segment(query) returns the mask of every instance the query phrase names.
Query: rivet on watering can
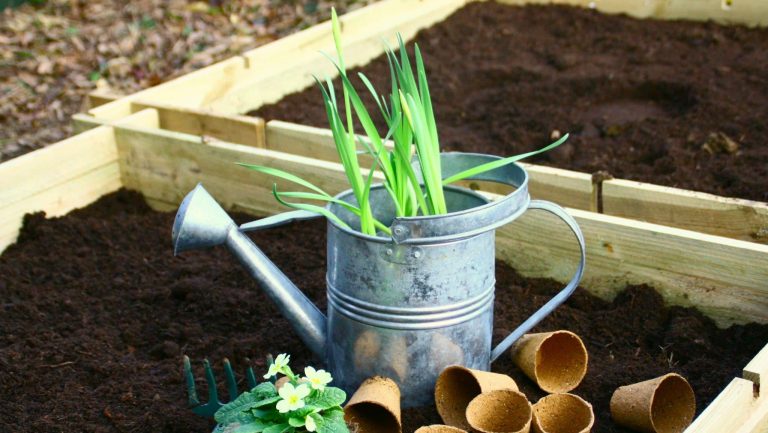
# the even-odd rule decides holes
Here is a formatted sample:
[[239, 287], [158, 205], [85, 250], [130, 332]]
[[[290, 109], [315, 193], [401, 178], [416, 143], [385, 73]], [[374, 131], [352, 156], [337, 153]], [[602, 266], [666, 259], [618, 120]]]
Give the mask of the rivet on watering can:
[[394, 227], [393, 228], [392, 232], [393, 234], [393, 238], [396, 242], [404, 240], [407, 237], [408, 233], [408, 229], [403, 226], [399, 225]]
[[419, 249], [415, 249], [412, 253], [412, 257], [415, 259], [419, 259], [421, 257], [422, 253]]
[[386, 253], [388, 256], [392, 256], [393, 254], [393, 250], [390, 248], [389, 247], [386, 251]]

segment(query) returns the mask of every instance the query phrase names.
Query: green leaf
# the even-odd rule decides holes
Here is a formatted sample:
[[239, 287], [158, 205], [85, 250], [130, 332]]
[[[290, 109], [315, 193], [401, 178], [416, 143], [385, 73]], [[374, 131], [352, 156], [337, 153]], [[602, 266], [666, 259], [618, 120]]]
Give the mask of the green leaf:
[[331, 197], [331, 196], [320, 188], [305, 180], [297, 176], [279, 169], [263, 166], [244, 163], [237, 163], [237, 164], [250, 169], [269, 175], [281, 178], [300, 185], [317, 192], [320, 194]]
[[307, 404], [312, 405], [321, 410], [337, 407], [344, 403], [346, 399], [346, 393], [341, 389], [334, 387], [327, 387], [322, 391], [312, 394], [305, 400]]
[[[311, 417], [314, 421], [317, 426], [318, 425], [323, 423], [323, 418], [320, 413], [312, 413], [307, 416]], [[342, 418], [343, 416], [343, 411], [342, 413]]]
[[277, 190], [277, 185], [273, 184], [273, 194], [277, 201], [285, 206], [310, 212], [313, 212], [322, 215], [335, 222], [339, 225], [346, 228], [351, 229], [348, 225], [334, 214], [324, 207], [302, 203], [290, 203], [283, 200]]
[[341, 38], [341, 25], [334, 7], [331, 11], [332, 17], [332, 34], [336, 50], [339, 57], [339, 62], [344, 70], [343, 54]]
[[317, 433], [350, 433], [344, 418], [343, 411], [339, 410], [333, 410], [322, 414], [320, 419], [313, 417], [317, 425]]
[[305, 424], [305, 417], [299, 417], [291, 416], [288, 421], [291, 426], [294, 427], [303, 427]]
[[255, 406], [252, 407], [257, 408], [258, 408], [272, 404], [277, 402], [282, 398], [279, 396], [273, 396], [275, 397], [271, 397], [264, 399], [263, 399], [258, 402], [257, 402]]
[[246, 423], [241, 424], [240, 426], [235, 429], [233, 433], [258, 433], [262, 432], [265, 428], [269, 426], [269, 423], [256, 419], [253, 420], [253, 421]]
[[265, 428], [262, 433], [282, 433], [293, 428], [287, 423], [283, 423], [279, 424], [275, 424]]
[[487, 163], [468, 169], [443, 180], [443, 185], [445, 185], [477, 175], [523, 159], [552, 149], [560, 145], [567, 140], [570, 134], [565, 134], [563, 137], [547, 146], [537, 150], [498, 160]]
[[235, 422], [248, 421], [254, 416], [247, 412], [258, 407], [263, 406], [262, 402], [273, 398], [278, 394], [273, 384], [266, 382], [254, 387], [250, 392], [245, 392], [232, 401], [221, 407], [214, 416], [215, 420], [221, 424], [229, 424]]
[[273, 421], [282, 418], [282, 414], [280, 414], [274, 406], [263, 406], [259, 408], [254, 408], [250, 411], [255, 417], [260, 419], [264, 421]]

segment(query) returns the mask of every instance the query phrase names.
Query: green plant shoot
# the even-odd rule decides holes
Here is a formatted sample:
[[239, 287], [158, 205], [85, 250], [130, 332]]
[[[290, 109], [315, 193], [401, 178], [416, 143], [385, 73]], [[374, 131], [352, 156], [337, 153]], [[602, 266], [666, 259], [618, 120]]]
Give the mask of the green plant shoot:
[[[415, 74], [402, 37], [397, 36], [399, 56], [389, 46], [385, 49], [389, 64], [391, 83], [388, 98], [377, 93], [373, 83], [362, 73], [357, 75], [375, 101], [388, 130], [383, 137], [347, 74], [343, 53], [340, 22], [334, 8], [332, 12], [331, 27], [337, 59], [327, 56], [334, 65], [339, 75], [343, 99], [343, 108], [339, 102], [331, 79], [315, 80], [320, 89], [333, 138], [342, 165], [356, 201], [356, 206], [339, 200], [307, 181], [278, 169], [258, 165], [240, 164], [246, 167], [302, 186], [312, 192], [279, 192], [275, 184], [273, 191], [276, 200], [289, 207], [315, 212], [343, 227], [350, 227], [325, 207], [299, 202], [290, 202], [286, 199], [311, 200], [338, 204], [358, 216], [360, 221], [360, 231], [369, 235], [380, 233], [391, 235], [390, 228], [374, 218], [370, 200], [370, 191], [375, 168], [379, 170], [384, 178], [383, 185], [394, 204], [397, 217], [424, 215], [440, 215], [448, 212], [443, 187], [447, 185], [553, 149], [567, 140], [568, 134], [541, 149], [501, 159], [472, 168], [443, 179], [441, 166], [439, 137], [423, 57], [417, 44], [414, 48]], [[364, 176], [357, 156], [365, 152], [374, 160], [370, 171]], [[355, 118], [366, 135], [354, 134]], [[418, 163], [421, 174], [421, 183], [413, 165]]]

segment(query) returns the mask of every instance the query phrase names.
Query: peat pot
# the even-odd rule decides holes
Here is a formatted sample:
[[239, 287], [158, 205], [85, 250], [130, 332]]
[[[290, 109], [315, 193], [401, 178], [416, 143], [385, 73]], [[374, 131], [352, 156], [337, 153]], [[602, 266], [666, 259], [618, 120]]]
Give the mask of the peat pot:
[[[515, 187], [514, 191], [492, 202], [470, 189], [450, 186], [444, 189], [449, 213], [445, 215], [396, 218], [393, 203], [382, 185], [372, 187], [370, 199], [375, 218], [391, 227], [392, 237], [372, 236], [340, 226], [329, 219], [327, 226], [327, 287], [328, 307], [326, 316], [282, 273], [243, 232], [317, 216], [303, 211], [287, 212], [238, 227], [200, 184], [185, 197], [177, 213], [172, 236], [176, 252], [225, 244], [279, 308], [308, 347], [325, 362], [337, 386], [351, 392], [368, 377], [380, 375], [392, 378], [401, 388], [404, 408], [432, 404], [437, 376], [446, 366], [458, 364], [475, 369], [488, 370], [493, 361], [572, 294], [581, 279], [585, 263], [585, 248], [582, 234], [575, 220], [555, 203], [529, 199], [527, 172], [518, 164], [510, 164], [476, 176], [474, 180], [495, 182]], [[491, 345], [495, 283], [495, 229], [514, 220], [528, 209], [544, 210], [561, 218], [575, 234], [580, 248], [579, 267], [565, 288], [525, 321], [493, 349]], [[444, 153], [441, 158], [443, 174], [447, 176], [499, 158], [480, 154]], [[331, 203], [327, 208], [352, 228], [360, 227], [357, 217], [338, 204]], [[352, 191], [345, 191], [335, 197], [356, 205]]]

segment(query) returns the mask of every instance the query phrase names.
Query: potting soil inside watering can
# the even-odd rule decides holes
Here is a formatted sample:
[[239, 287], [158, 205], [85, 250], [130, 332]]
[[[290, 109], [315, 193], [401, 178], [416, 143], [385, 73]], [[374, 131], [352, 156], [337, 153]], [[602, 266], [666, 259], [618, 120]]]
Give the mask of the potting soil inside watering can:
[[[137, 193], [120, 192], [62, 218], [47, 220], [38, 214], [27, 218], [18, 243], [0, 257], [0, 423], [7, 432], [207, 432], [211, 424], [185, 408], [186, 395], [181, 373], [181, 356], [185, 353], [197, 362], [198, 377], [202, 377], [199, 361], [208, 356], [221, 372], [220, 360], [228, 356], [240, 374], [248, 356], [263, 375], [265, 354], [290, 352], [296, 368], [315, 363], [288, 324], [224, 248], [173, 257], [169, 240], [173, 214], [152, 212]], [[676, 371], [689, 379], [696, 393], [699, 412], [714, 398], [768, 340], [768, 325], [747, 325], [718, 331], [712, 322], [693, 309], [665, 308], [657, 292], [643, 286], [629, 288], [611, 303], [602, 301], [579, 289], [571, 299], [534, 330], [569, 329], [581, 335], [590, 353], [590, 366], [585, 380], [574, 392], [593, 403], [597, 419], [595, 432], [621, 432], [610, 420], [608, 403], [614, 387]], [[325, 305], [325, 223], [311, 220], [256, 234], [255, 240], [285, 273], [324, 309]], [[497, 341], [562, 287], [551, 280], [521, 278], [504, 263], [498, 263], [495, 332]], [[543, 395], [504, 355], [492, 368], [511, 375], [533, 401]], [[432, 407], [404, 411], [405, 433], [440, 420]]]
[[[721, 26], [711, 23], [656, 21], [606, 15], [594, 11], [563, 6], [514, 6], [482, 2], [470, 4], [415, 37], [424, 55], [442, 148], [507, 156], [536, 149], [550, 143], [553, 131], [572, 133], [567, 144], [530, 161], [590, 173], [605, 169], [616, 177], [768, 202], [768, 148], [764, 144], [768, 103], [768, 30]], [[305, 91], [285, 97], [281, 102], [249, 113], [264, 117], [326, 128], [328, 121], [319, 89], [313, 85]], [[385, 57], [380, 57], [361, 69], [382, 92], [389, 89], [390, 72]], [[376, 119], [379, 112], [361, 81], [357, 79], [356, 70], [349, 74]]]

